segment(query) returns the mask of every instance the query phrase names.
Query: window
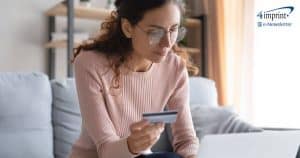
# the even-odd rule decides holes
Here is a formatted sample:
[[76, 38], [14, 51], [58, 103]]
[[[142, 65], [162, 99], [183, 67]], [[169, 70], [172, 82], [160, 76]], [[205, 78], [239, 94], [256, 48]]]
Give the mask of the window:
[[[269, 0], [255, 0], [255, 14], [266, 14], [255, 18], [255, 27], [253, 73], [253, 98], [252, 121], [255, 125], [267, 127], [277, 127], [300, 128], [300, 19], [300, 1], [283, 0], [279, 1]], [[292, 13], [285, 17], [292, 8], [276, 9], [287, 6], [295, 7]], [[285, 23], [290, 23], [293, 25], [287, 26], [281, 26]], [[267, 23], [273, 23], [273, 26], [269, 24]]]

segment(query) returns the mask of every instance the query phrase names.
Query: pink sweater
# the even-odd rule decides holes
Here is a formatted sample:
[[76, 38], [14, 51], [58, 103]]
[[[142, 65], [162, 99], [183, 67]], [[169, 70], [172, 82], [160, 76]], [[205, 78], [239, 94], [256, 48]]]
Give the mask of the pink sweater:
[[90, 51], [84, 51], [79, 54], [75, 61], [75, 77], [80, 106], [82, 117], [82, 129], [80, 137], [73, 146], [71, 157], [90, 157], [92, 156], [102, 158], [132, 158], [136, 156], [130, 153], [127, 144], [127, 138], [130, 134], [129, 126], [133, 123], [142, 119], [142, 112], [161, 112], [166, 106], [170, 110], [177, 110], [178, 114], [177, 121], [171, 125], [172, 129], [173, 139], [172, 145], [175, 152], [181, 155], [185, 158], [190, 155], [196, 155], [199, 143], [194, 130], [189, 105], [189, 88], [187, 71], [184, 64], [178, 56], [173, 53], [169, 53], [166, 59], [160, 63], [154, 63], [148, 71], [144, 72], [133, 72], [125, 67], [121, 67], [120, 89], [111, 89], [111, 81], [114, 74], [110, 68], [107, 59], [104, 55]]

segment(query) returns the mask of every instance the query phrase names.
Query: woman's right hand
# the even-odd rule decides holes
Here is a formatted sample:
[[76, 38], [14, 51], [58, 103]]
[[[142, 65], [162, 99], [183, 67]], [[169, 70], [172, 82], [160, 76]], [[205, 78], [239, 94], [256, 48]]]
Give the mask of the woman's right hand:
[[150, 148], [156, 143], [164, 129], [164, 123], [149, 123], [148, 121], [144, 120], [131, 124], [130, 128], [131, 134], [127, 139], [127, 142], [129, 150], [132, 154], [138, 154]]

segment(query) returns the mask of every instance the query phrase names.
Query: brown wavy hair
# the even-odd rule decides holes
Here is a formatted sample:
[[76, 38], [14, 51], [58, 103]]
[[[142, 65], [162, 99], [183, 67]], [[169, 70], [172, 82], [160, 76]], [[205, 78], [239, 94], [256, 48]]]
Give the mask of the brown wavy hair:
[[[120, 66], [129, 58], [130, 53], [133, 49], [131, 39], [126, 37], [122, 30], [121, 25], [121, 19], [124, 18], [128, 20], [133, 26], [137, 24], [142, 19], [144, 14], [148, 11], [162, 6], [167, 3], [171, 2], [177, 4], [181, 11], [183, 16], [184, 10], [183, 3], [179, 0], [115, 0], [116, 11], [112, 11], [110, 17], [106, 19], [101, 25], [100, 30], [98, 35], [84, 42], [80, 45], [74, 49], [74, 55], [72, 61], [73, 63], [78, 54], [83, 50], [95, 50], [100, 53], [105, 54], [108, 58], [110, 62], [110, 65], [115, 75], [112, 82], [112, 87], [117, 88], [119, 87], [120, 70]], [[194, 75], [198, 74], [198, 68], [191, 63], [189, 55], [186, 51], [181, 48], [176, 44], [172, 48], [174, 52], [181, 57], [184, 62], [190, 75]]]

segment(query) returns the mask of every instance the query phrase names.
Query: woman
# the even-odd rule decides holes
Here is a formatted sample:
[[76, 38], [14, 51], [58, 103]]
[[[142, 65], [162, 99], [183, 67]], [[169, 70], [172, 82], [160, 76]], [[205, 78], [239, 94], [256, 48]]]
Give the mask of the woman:
[[[185, 59], [177, 55], [185, 56], [175, 44], [184, 35], [184, 29], [180, 27], [182, 9], [181, 2], [174, 0], [116, 0], [117, 11], [112, 13], [110, 19], [102, 24], [100, 36], [76, 48], [74, 63], [76, 83], [83, 123], [81, 135], [73, 146], [70, 158], [131, 158], [135, 157], [144, 158], [180, 158], [195, 158], [198, 147], [198, 140], [195, 134], [188, 103], [188, 75], [186, 66], [192, 70], [192, 66]], [[143, 153], [152, 147], [157, 141], [164, 128], [164, 123], [151, 123], [142, 119], [142, 112], [159, 112], [165, 110], [178, 110], [177, 121], [171, 125], [173, 137], [173, 153], [162, 152], [144, 155]]]

